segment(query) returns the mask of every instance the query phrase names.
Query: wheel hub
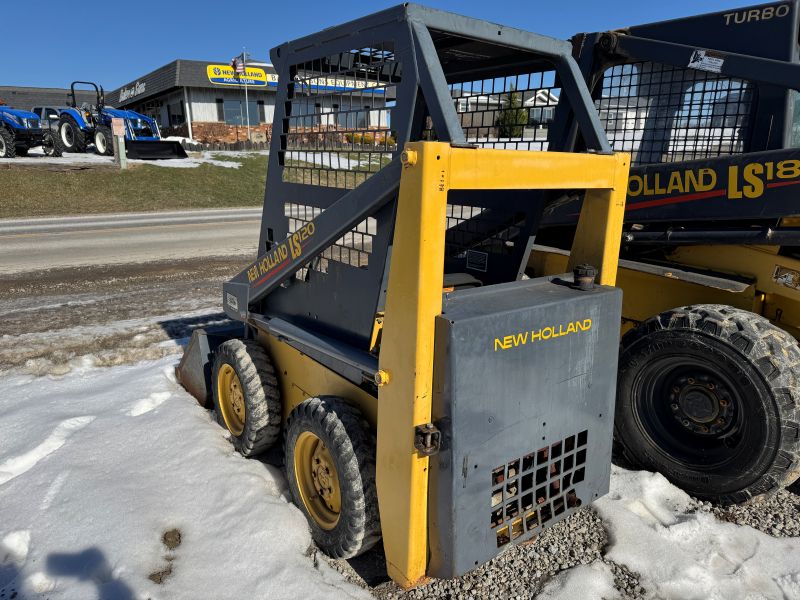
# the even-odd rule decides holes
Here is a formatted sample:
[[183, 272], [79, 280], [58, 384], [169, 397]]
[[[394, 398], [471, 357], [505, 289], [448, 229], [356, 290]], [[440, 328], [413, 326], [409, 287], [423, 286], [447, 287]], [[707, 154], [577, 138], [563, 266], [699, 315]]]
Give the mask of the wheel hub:
[[323, 529], [329, 530], [334, 528], [338, 522], [341, 509], [341, 494], [336, 466], [332, 456], [322, 440], [309, 430], [299, 436], [296, 443], [294, 463], [295, 475], [304, 505], [309, 514], [318, 525]]
[[674, 418], [685, 428], [697, 434], [704, 435], [718, 435], [728, 429], [733, 421], [734, 411], [731, 396], [726, 386], [717, 381], [710, 375], [699, 375], [695, 377], [684, 376], [676, 379], [672, 387], [669, 399]]
[[218, 375], [217, 389], [222, 416], [225, 423], [232, 435], [237, 436], [242, 435], [246, 418], [246, 408], [244, 394], [239, 378], [232, 366], [228, 364], [223, 364], [220, 369]]

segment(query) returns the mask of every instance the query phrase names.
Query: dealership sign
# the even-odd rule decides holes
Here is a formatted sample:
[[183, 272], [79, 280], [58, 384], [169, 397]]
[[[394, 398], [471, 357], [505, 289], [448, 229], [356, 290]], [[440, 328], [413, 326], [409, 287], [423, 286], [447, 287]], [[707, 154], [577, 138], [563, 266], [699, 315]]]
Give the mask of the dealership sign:
[[146, 82], [137, 81], [136, 83], [127, 88], [123, 87], [120, 91], [119, 101], [120, 103], [144, 93], [146, 89]]
[[[219, 85], [225, 85], [238, 86], [244, 84], [256, 87], [263, 87], [267, 85], [268, 79], [268, 75], [263, 69], [255, 67], [247, 67], [244, 74], [237, 74], [232, 66], [226, 65], [213, 64], [207, 66], [207, 75], [210, 82]], [[278, 76], [274, 76], [276, 83]]]
[[[265, 87], [263, 86], [278, 87], [278, 75], [274, 73], [266, 73], [263, 69], [254, 67], [247, 67], [245, 75], [237, 75], [234, 68], [229, 65], [207, 65], [208, 80], [212, 83], [219, 85], [239, 86], [245, 83], [250, 86]], [[370, 88], [370, 93], [377, 94], [383, 94], [385, 90], [379, 82], [371, 81], [355, 80], [332, 77], [314, 77], [299, 80], [297, 85], [316, 91], [356, 91]]]

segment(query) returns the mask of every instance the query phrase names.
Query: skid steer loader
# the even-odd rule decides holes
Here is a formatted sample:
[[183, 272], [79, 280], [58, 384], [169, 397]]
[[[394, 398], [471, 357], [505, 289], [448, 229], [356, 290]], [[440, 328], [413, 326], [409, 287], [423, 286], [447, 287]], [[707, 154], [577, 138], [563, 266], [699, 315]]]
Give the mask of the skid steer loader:
[[[616, 414], [616, 438], [624, 454], [637, 465], [661, 472], [694, 496], [724, 503], [737, 502], [790, 485], [800, 474], [800, 351], [796, 339], [800, 332], [800, 121], [799, 5], [793, 0], [572, 37], [573, 50], [613, 148], [633, 154], [618, 284], [624, 291], [622, 344]], [[549, 206], [530, 265], [535, 274], [555, 273], [564, 268], [581, 204], [580, 196], [566, 194]], [[569, 107], [558, 104], [548, 128], [549, 141], [574, 150], [585, 147], [571, 120]]]
[[[292, 499], [307, 518], [316, 544], [330, 556], [349, 559], [382, 540], [389, 576], [405, 587], [429, 577], [452, 577], [471, 570], [511, 546], [525, 541], [608, 491], [621, 298], [615, 284], [629, 155], [611, 151], [568, 43], [491, 23], [406, 4], [273, 48], [271, 55], [279, 80], [258, 257], [223, 287], [223, 309], [239, 325], [225, 331], [194, 332], [177, 371], [179, 381], [205, 406], [212, 406], [239, 453], [252, 457], [281, 442]], [[586, 193], [566, 273], [526, 280], [524, 272], [544, 207], [566, 189]], [[520, 121], [522, 106], [542, 104], [536, 87], [557, 77], [585, 143], [585, 152], [559, 152], [545, 145], [538, 125]], [[462, 119], [452, 98], [481, 109], [486, 118]], [[467, 131], [481, 132], [468, 142]]]

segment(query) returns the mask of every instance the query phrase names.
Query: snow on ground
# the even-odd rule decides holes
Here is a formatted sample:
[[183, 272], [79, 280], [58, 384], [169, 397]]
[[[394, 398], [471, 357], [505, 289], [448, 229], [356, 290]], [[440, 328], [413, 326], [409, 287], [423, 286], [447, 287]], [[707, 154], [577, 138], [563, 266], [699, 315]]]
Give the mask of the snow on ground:
[[[290, 505], [284, 476], [273, 466], [238, 456], [213, 418], [176, 384], [173, 374], [176, 353], [159, 360], [109, 368], [95, 367], [89, 357], [63, 378], [8, 374], [0, 383], [0, 590], [7, 599], [14, 590], [25, 598], [77, 599], [256, 598], [366, 598], [368, 593], [347, 583], [324, 562], [309, 556], [310, 537], [302, 514]], [[660, 475], [614, 468], [611, 493], [594, 504], [608, 529], [610, 541], [605, 557], [638, 573], [649, 597], [674, 600], [800, 599], [800, 539], [773, 538], [748, 527], [718, 521]], [[598, 561], [562, 572], [546, 584], [540, 599], [618, 598], [609, 566]], [[164, 532], [179, 529], [181, 545], [171, 550], [161, 542]], [[168, 571], [160, 585], [147, 578]]]
[[546, 584], [540, 594], [536, 596], [537, 600], [567, 600], [590, 599], [617, 600], [621, 596], [615, 588], [613, 574], [609, 566], [604, 563], [597, 561], [591, 564], [578, 566], [560, 573]]
[[[348, 584], [324, 562], [309, 558], [310, 536], [302, 514], [289, 504], [285, 480], [276, 468], [255, 460], [246, 460], [235, 453], [220, 427], [175, 383], [173, 372], [176, 354], [161, 360], [111, 368], [83, 367], [64, 377], [8, 376], [0, 382], [0, 580], [0, 598], [26, 598], [131, 600], [135, 599], [264, 598], [367, 598], [366, 592]], [[170, 529], [180, 531], [179, 545], [170, 549], [161, 538]]]
[[651, 597], [680, 600], [800, 599], [800, 538], [774, 538], [749, 527], [719, 521], [709, 513], [696, 511], [696, 503], [686, 494], [671, 484], [660, 474], [629, 471], [614, 467], [610, 494], [593, 504], [607, 528], [610, 540], [605, 557], [639, 573], [641, 582]]
[[[141, 314], [123, 312], [88, 326], [78, 317], [97, 300], [89, 294], [69, 299], [75, 319], [46, 332], [21, 327], [15, 334], [0, 334], [0, 364], [16, 365], [0, 377], [0, 598], [68, 600], [149, 600], [219, 598], [368, 598], [368, 592], [351, 585], [312, 552], [310, 536], [301, 512], [292, 506], [281, 470], [257, 460], [246, 460], [234, 452], [222, 428], [175, 382], [173, 371], [181, 350], [174, 339], [188, 334], [189, 325], [207, 315], [212, 300], [204, 296], [150, 309], [133, 295]], [[613, 468], [611, 492], [593, 505], [609, 534], [603, 559], [563, 571], [547, 582], [539, 597], [548, 600], [620, 598], [611, 564], [634, 572], [649, 598], [668, 600], [800, 600], [800, 538], [774, 538], [751, 528], [721, 521], [659, 475]], [[188, 325], [176, 334], [163, 331], [163, 322], [181, 318]], [[170, 549], [162, 541], [165, 532], [179, 530], [181, 544]], [[66, 298], [44, 298], [38, 308], [61, 307]], [[11, 302], [0, 311], [5, 322], [21, 308]], [[11, 353], [18, 354], [24, 362], [10, 360]], [[99, 303], [115, 304], [103, 295]]]
[[[172, 168], [195, 168], [203, 164], [207, 164], [227, 168], [239, 168], [242, 163], [230, 159], [243, 158], [255, 155], [266, 155], [267, 151], [205, 151], [198, 153], [190, 152], [188, 158], [182, 159], [154, 160], [128, 160], [128, 164], [144, 164]], [[104, 165], [109, 166], [114, 164], [114, 158], [110, 156], [102, 156], [92, 152], [80, 153], [65, 153], [60, 157], [49, 157], [44, 155], [40, 148], [35, 148], [30, 151], [28, 156], [11, 159], [12, 164], [27, 164], [40, 165], [44, 164], [81, 165]]]

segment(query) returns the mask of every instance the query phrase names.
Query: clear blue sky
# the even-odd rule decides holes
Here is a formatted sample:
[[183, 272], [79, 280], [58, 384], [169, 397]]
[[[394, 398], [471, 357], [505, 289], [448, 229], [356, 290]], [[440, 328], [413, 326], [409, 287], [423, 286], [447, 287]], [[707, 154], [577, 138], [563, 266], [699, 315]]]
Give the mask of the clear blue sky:
[[[205, 60], [229, 60], [245, 46], [252, 55], [268, 60], [268, 49], [282, 42], [401, 3], [397, 0], [352, 1], [347, 0], [149, 0], [76, 3], [59, 0], [40, 0], [29, 4], [14, 2], [6, 8], [3, 31], [3, 50], [0, 54], [0, 85], [65, 87], [74, 79], [99, 81], [106, 89], [113, 89], [177, 58]], [[421, 4], [565, 39], [580, 31], [595, 31], [751, 5], [756, 3], [738, 0], [584, 0], [424, 0]]]

